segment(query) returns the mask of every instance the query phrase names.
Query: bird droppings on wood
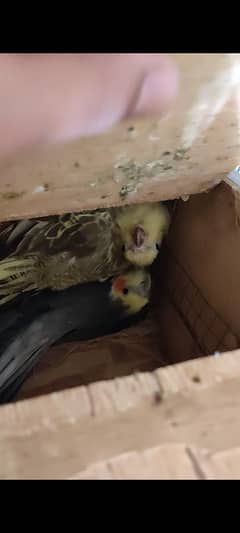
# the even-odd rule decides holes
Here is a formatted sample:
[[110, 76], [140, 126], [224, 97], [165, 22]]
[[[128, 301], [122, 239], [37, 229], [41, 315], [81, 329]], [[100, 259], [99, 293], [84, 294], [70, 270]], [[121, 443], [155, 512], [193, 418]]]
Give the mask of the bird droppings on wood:
[[161, 179], [160, 174], [170, 171], [173, 171], [178, 161], [185, 159], [190, 159], [190, 155], [186, 156], [187, 149], [177, 149], [173, 154], [169, 151], [162, 152], [164, 157], [168, 156], [168, 160], [158, 159], [146, 162], [147, 163], [138, 163], [135, 161], [125, 158], [124, 160], [120, 161], [114, 165], [113, 176], [113, 180], [117, 183], [125, 182], [122, 186], [119, 192], [120, 199], [125, 199], [130, 194], [136, 193], [140, 187], [144, 184], [145, 180], [156, 180]]
[[133, 193], [131, 192], [135, 192], [134, 189], [135, 188], [130, 186], [132, 185], [126, 185], [128, 186], [123, 186], [120, 191], [119, 195], [122, 200], [125, 200], [123, 199], [127, 198], [128, 194]]
[[161, 174], [171, 171], [173, 172], [176, 166], [181, 159], [190, 159], [190, 156], [185, 156], [187, 149], [177, 149], [174, 153], [168, 150], [162, 153], [163, 159], [157, 159], [141, 163], [129, 158], [126, 153], [119, 155], [118, 160], [113, 163], [113, 168], [111, 176], [108, 175], [97, 177], [95, 181], [89, 184], [90, 187], [103, 186], [111, 179], [120, 186], [119, 194], [120, 200], [125, 200], [130, 195], [136, 194], [139, 188], [143, 186], [148, 180], [156, 181], [161, 180]]
[[167, 171], [173, 168], [172, 165], [164, 165], [163, 170]]
[[99, 187], [97, 188], [101, 189], [99, 188], [103, 185], [104, 186], [109, 180], [109, 175], [105, 175], [107, 176], [100, 176], [95, 178], [95, 181], [89, 183], [88, 186], [91, 188]]
[[2, 199], [6, 200], [17, 199], [24, 195], [25, 193], [25, 191], [18, 192], [10, 191], [9, 192], [3, 193], [1, 195]]
[[160, 173], [174, 168], [170, 165], [165, 165], [162, 160], [154, 160], [156, 161], [151, 161], [144, 164], [140, 164], [134, 161], [128, 163], [124, 165], [118, 165], [117, 169], [115, 166], [113, 177], [114, 181], [118, 183], [124, 180], [128, 180], [121, 188], [119, 194], [121, 199], [125, 199], [128, 195], [137, 192], [138, 188], [142, 186], [145, 180], [152, 179], [158, 179]]
[[147, 176], [146, 168], [145, 165], [141, 165], [136, 163], [137, 162], [132, 162], [132, 163], [124, 167], [117, 169], [122, 171], [124, 176], [128, 181], [126, 185], [122, 186], [120, 190], [120, 198], [125, 198], [129, 195], [127, 194], [136, 193], [139, 187]]
[[44, 184], [37, 186], [33, 191], [34, 194], [39, 193], [45, 192], [49, 190], [49, 188], [50, 188], [48, 183], [44, 183]]
[[188, 148], [180, 148], [182, 149], [177, 149], [174, 154], [173, 159], [176, 160], [180, 160], [186, 158], [185, 155], [188, 150]]
[[147, 168], [149, 169], [153, 169], [157, 167], [163, 167], [164, 165], [164, 164], [163, 160], [159, 159], [160, 160], [157, 160], [146, 163]]
[[140, 185], [144, 180], [146, 176], [146, 171], [145, 166], [137, 163], [134, 161], [124, 165], [119, 165], [115, 170], [114, 175], [114, 179], [117, 183], [125, 179], [127, 180], [127, 183], [121, 187], [119, 195], [121, 199], [125, 198], [131, 193], [135, 193]]

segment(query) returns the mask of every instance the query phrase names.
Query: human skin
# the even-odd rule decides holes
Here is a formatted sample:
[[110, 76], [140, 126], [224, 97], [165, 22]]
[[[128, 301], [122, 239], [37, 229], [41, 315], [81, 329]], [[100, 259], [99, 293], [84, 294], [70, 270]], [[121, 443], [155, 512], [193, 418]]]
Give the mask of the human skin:
[[178, 73], [175, 65], [168, 56], [160, 54], [0, 54], [0, 159], [9, 158], [16, 152], [32, 146], [63, 142], [83, 136], [89, 136], [103, 132], [126, 117], [154, 113], [161, 115], [170, 108], [178, 92]]

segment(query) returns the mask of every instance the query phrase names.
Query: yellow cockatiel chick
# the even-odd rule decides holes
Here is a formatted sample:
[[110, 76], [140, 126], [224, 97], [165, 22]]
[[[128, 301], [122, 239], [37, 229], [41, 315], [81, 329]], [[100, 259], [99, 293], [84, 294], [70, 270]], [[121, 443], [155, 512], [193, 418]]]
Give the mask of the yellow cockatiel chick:
[[0, 223], [0, 305], [13, 299], [20, 293], [28, 291], [41, 290], [48, 288], [52, 290], [62, 290], [74, 285], [81, 283], [105, 280], [126, 271], [131, 264], [137, 267], [149, 266], [155, 259], [164, 237], [167, 233], [170, 221], [170, 217], [167, 209], [163, 203], [135, 205], [90, 211], [15, 222]]

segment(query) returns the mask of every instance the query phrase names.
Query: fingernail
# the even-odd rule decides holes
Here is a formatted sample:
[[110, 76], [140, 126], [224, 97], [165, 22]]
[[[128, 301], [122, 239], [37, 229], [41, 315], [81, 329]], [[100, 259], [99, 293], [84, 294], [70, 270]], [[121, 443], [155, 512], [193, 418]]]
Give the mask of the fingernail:
[[167, 111], [176, 97], [178, 89], [178, 75], [177, 70], [174, 65], [172, 65], [163, 70], [156, 70], [151, 72], [146, 75], [142, 83], [137, 100], [131, 111], [131, 114], [138, 114], [160, 112]]

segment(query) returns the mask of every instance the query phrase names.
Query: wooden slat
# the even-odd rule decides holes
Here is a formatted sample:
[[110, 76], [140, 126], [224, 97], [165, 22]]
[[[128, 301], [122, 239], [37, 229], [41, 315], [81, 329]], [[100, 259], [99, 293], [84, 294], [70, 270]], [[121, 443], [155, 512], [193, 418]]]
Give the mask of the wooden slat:
[[84, 471], [73, 476], [69, 479], [76, 480], [144, 480], [177, 479], [183, 479], [194, 480], [199, 479], [199, 475], [191, 459], [185, 446], [180, 444], [175, 445], [166, 445], [152, 449], [148, 449], [141, 452], [131, 452], [108, 460], [104, 462], [91, 465]]
[[186, 448], [193, 447], [208, 450], [213, 453], [237, 447], [240, 439], [239, 416], [240, 350], [233, 353], [228, 353], [216, 358], [212, 357], [180, 364], [162, 369], [156, 372], [136, 375], [107, 382], [102, 382], [33, 399], [2, 407], [0, 411], [0, 478], [70, 478], [94, 465], [126, 453], [140, 453], [147, 449], [154, 448], [167, 444], [176, 444], [183, 443]]
[[100, 463], [93, 464], [84, 470], [70, 477], [71, 480], [240, 480], [240, 447], [234, 448], [216, 453], [210, 453], [205, 450], [188, 447], [183, 444], [166, 444], [155, 448], [123, 454]]
[[[239, 163], [239, 148], [240, 144], [239, 129], [239, 95], [233, 92], [239, 73], [232, 61], [239, 61], [240, 55], [236, 55], [234, 60], [229, 54], [206, 55], [196, 54], [180, 55], [174, 57], [180, 68], [182, 84], [182, 89], [176, 105], [172, 112], [161, 120], [157, 117], [140, 120], [127, 121], [104, 135], [87, 139], [39, 153], [25, 155], [0, 167], [0, 190], [1, 206], [0, 219], [11, 219], [60, 213], [133, 202], [151, 201], [179, 197], [207, 190], [226, 177], [226, 173]], [[188, 148], [187, 153], [180, 152], [184, 148]]]
[[197, 463], [201, 465], [201, 471], [203, 475], [206, 479], [219, 480], [240, 480], [240, 447], [238, 447], [225, 450], [213, 454], [206, 451], [194, 451]]

